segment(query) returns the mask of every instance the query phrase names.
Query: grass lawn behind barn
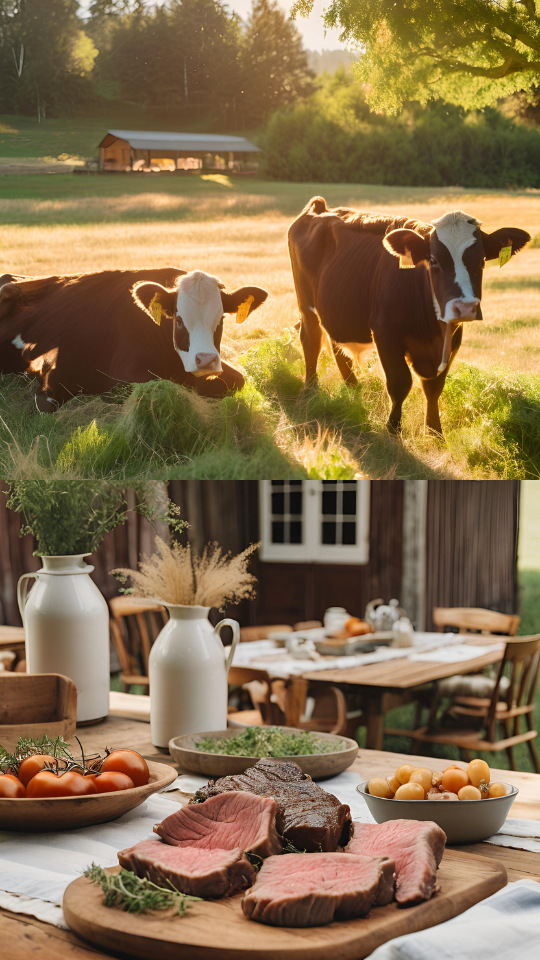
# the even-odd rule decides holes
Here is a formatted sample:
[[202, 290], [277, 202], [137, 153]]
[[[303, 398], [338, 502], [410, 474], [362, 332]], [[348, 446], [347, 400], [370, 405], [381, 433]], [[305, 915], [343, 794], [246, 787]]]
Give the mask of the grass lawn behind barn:
[[[221, 404], [193, 401], [165, 382], [145, 385], [111, 403], [75, 399], [58, 413], [44, 417], [32, 411], [31, 395], [19, 384], [4, 381], [0, 389], [0, 408], [13, 436], [4, 428], [4, 438], [19, 441], [24, 450], [37, 433], [47, 437], [53, 455], [74, 468], [106, 476], [116, 469], [129, 480], [130, 471], [145, 465], [180, 477], [251, 478], [274, 476], [491, 478], [540, 477], [540, 193], [326, 184], [291, 184], [237, 177], [224, 182], [199, 177], [136, 175], [82, 176], [60, 175], [0, 176], [0, 272], [42, 275], [125, 267], [175, 264], [184, 269], [203, 269], [218, 276], [229, 286], [257, 283], [270, 291], [269, 301], [241, 326], [226, 320], [222, 355], [248, 372], [248, 382], [241, 393]], [[334, 364], [325, 353], [320, 360], [321, 392], [299, 399], [304, 363], [295, 324], [298, 315], [286, 245], [286, 228], [309, 198], [321, 193], [331, 205], [346, 204], [362, 209], [405, 214], [430, 220], [451, 209], [464, 209], [482, 220], [487, 231], [506, 225], [525, 227], [538, 242], [504, 267], [486, 269], [482, 322], [467, 325], [459, 360], [448, 378], [441, 405], [446, 444], [423, 436], [424, 401], [417, 384], [405, 404], [403, 440], [389, 437], [384, 428], [388, 404], [377, 356], [360, 370], [360, 385], [356, 391], [344, 386]], [[11, 415], [14, 394], [24, 416]], [[200, 426], [210, 420], [212, 430]]]

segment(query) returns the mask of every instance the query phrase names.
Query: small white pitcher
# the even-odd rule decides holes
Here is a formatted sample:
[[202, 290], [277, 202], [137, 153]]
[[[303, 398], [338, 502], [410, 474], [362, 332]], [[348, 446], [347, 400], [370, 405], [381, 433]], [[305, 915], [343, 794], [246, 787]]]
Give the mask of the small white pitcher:
[[[18, 583], [17, 593], [19, 608], [25, 630], [27, 669], [28, 673], [60, 673], [72, 679], [77, 688], [77, 723], [95, 722], [106, 717], [109, 709], [110, 665], [109, 638], [109, 619], [106, 601], [90, 577], [94, 567], [85, 563], [83, 558], [91, 554], [68, 556], [41, 557], [43, 567], [36, 572], [23, 574]], [[29, 581], [33, 577], [36, 581], [29, 593]]]
[[[170, 619], [156, 639], [149, 656], [149, 676], [151, 707], [151, 739], [155, 747], [167, 749], [170, 738], [186, 734], [227, 729], [227, 682], [228, 674], [240, 636], [239, 624], [236, 620], [222, 619], [214, 629], [208, 619], [209, 607], [165, 604], [170, 614]], [[233, 642], [228, 650], [223, 648], [219, 634], [224, 626], [231, 626], [233, 633]]]

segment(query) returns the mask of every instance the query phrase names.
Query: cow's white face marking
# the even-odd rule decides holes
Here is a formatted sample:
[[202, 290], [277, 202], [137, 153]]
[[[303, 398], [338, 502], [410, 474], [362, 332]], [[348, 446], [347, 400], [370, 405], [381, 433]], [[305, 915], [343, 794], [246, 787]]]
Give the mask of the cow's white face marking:
[[[189, 344], [186, 351], [176, 346], [186, 372], [201, 376], [222, 372], [220, 356], [214, 342], [214, 334], [223, 316], [223, 307], [219, 282], [215, 277], [201, 271], [194, 271], [181, 277], [179, 281], [175, 323], [179, 330], [183, 324], [189, 337]], [[188, 339], [179, 332], [178, 341]]]
[[455, 274], [455, 282], [461, 291], [461, 296], [448, 299], [444, 305], [444, 313], [436, 308], [436, 316], [446, 322], [455, 321], [457, 317], [453, 306], [461, 301], [469, 303], [480, 303], [473, 290], [470, 274], [464, 262], [463, 257], [464, 252], [477, 241], [476, 230], [482, 222], [462, 211], [454, 211], [432, 221], [434, 228], [434, 234], [447, 249], [453, 261]]
[[17, 349], [22, 350], [26, 345], [26, 344], [20, 335], [19, 333], [11, 342]]

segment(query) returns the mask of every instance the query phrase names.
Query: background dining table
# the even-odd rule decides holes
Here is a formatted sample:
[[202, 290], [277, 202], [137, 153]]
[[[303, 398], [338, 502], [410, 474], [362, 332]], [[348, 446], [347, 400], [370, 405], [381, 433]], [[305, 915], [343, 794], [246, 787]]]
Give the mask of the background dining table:
[[[27, 915], [19, 914], [6, 910], [0, 910], [0, 957], [5, 960], [56, 960], [60, 957], [72, 960], [100, 960], [120, 954], [105, 952], [86, 943], [76, 935]], [[97, 725], [78, 728], [77, 733], [85, 751], [89, 753], [103, 751], [105, 744], [111, 748], [128, 747], [136, 750], [148, 759], [166, 763], [178, 768], [170, 756], [151, 745], [150, 726], [146, 720], [136, 720], [116, 715]], [[521, 849], [479, 843], [458, 848], [468, 853], [496, 859], [506, 867], [509, 881], [527, 878], [540, 881], [540, 854]], [[448, 761], [365, 749], [360, 749], [357, 758], [349, 769], [359, 774], [362, 780], [374, 776], [386, 776], [404, 762], [412, 762], [422, 766], [447, 764]], [[513, 784], [520, 790], [512, 809], [512, 816], [540, 821], [540, 775], [504, 770], [493, 770], [493, 778]], [[116, 714], [138, 712], [141, 717], [147, 713], [144, 708], [145, 697], [132, 697], [128, 694], [111, 694], [111, 705]], [[167, 791], [167, 796], [183, 805], [188, 799], [184, 793]], [[139, 702], [131, 707], [130, 700]]]
[[[468, 659], [446, 662], [441, 652], [441, 660], [420, 661], [403, 658], [343, 668], [319, 669], [320, 659], [317, 670], [310, 669], [310, 661], [306, 660], [303, 672], [285, 679], [285, 725], [292, 727], [298, 727], [306, 702], [306, 693], [311, 680], [358, 693], [366, 718], [366, 749], [381, 750], [383, 743], [384, 714], [395, 706], [404, 704], [414, 699], [413, 691], [420, 686], [454, 675], [481, 672], [484, 668], [501, 661], [508, 638], [490, 634], [459, 634], [459, 643], [467, 646], [488, 648], [481, 655]], [[241, 667], [232, 666], [235, 682], [247, 683], [251, 679], [261, 679], [260, 661], [253, 661], [260, 667], [251, 669], [248, 663], [243, 658]], [[454, 642], [455, 634], [448, 634], [449, 642]], [[251, 644], [241, 644], [247, 651]], [[442, 640], [443, 634], [435, 636]], [[328, 658], [330, 664], [333, 658]]]

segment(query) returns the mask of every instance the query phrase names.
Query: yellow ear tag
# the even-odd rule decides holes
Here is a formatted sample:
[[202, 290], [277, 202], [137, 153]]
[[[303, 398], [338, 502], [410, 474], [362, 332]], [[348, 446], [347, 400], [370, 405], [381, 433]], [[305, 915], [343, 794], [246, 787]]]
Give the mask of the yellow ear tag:
[[157, 294], [155, 294], [150, 303], [149, 308], [155, 323], [159, 326], [161, 323], [162, 307], [161, 303], [157, 300]]
[[247, 318], [250, 312], [251, 306], [254, 301], [254, 296], [250, 294], [247, 298], [238, 308], [236, 316], [236, 323], [240, 324], [244, 322]]
[[512, 244], [511, 242], [506, 246], [501, 248], [499, 255], [499, 267], [503, 266], [511, 259], [512, 251]]

